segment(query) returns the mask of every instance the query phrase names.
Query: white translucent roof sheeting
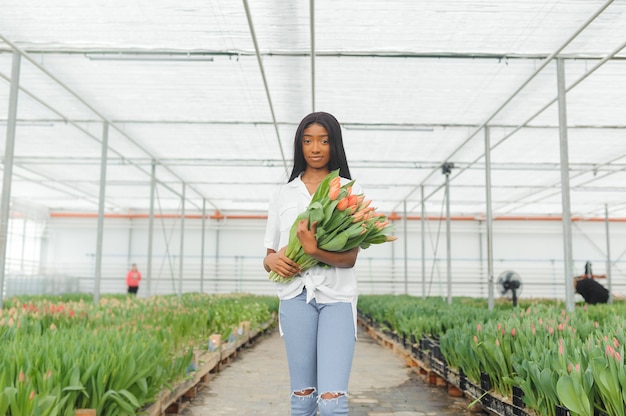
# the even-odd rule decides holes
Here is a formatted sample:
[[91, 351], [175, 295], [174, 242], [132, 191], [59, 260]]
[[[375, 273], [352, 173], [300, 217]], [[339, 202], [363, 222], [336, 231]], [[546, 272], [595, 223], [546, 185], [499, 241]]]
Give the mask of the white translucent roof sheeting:
[[97, 212], [104, 123], [108, 125], [108, 138], [105, 206], [107, 211], [145, 213], [150, 207], [151, 171], [155, 167], [157, 210], [178, 212], [185, 197], [185, 210], [257, 215], [265, 213], [270, 192], [290, 173], [294, 132], [300, 120], [311, 111], [330, 111], [340, 120], [352, 173], [381, 211], [421, 214], [423, 194], [428, 215], [442, 214], [445, 177], [440, 166], [454, 163], [450, 176], [450, 209], [454, 216], [484, 217], [486, 210], [485, 138], [487, 131], [491, 142], [492, 205], [495, 216], [558, 216], [562, 215], [561, 155], [556, 61], [563, 62], [571, 208], [573, 216], [604, 216], [605, 208], [615, 217], [626, 217], [626, 121], [626, 1], [493, 0], [455, 1], [312, 1], [308, 2], [164, 0], [81, 2], [69, 0], [0, 0], [0, 152], [5, 153], [14, 54], [20, 54], [20, 66], [11, 199], [57, 211]]

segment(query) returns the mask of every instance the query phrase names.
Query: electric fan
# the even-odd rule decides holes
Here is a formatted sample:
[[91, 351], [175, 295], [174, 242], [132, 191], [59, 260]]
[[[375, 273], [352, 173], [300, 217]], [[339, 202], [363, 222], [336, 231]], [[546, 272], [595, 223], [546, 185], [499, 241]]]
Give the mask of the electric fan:
[[519, 274], [513, 271], [504, 271], [499, 275], [498, 280], [498, 284], [501, 295], [512, 299], [513, 305], [515, 308], [517, 305], [517, 301], [518, 297], [521, 292], [523, 285]]

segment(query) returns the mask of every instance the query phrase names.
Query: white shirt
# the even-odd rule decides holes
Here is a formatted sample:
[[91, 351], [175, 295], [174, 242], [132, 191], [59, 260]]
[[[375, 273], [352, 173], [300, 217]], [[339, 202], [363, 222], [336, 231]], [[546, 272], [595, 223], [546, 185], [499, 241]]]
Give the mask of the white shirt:
[[[323, 267], [315, 266], [296, 276], [289, 283], [276, 283], [277, 292], [279, 299], [284, 300], [292, 299], [301, 293], [306, 286], [307, 292], [307, 303], [314, 299], [319, 303], [326, 303], [347, 302], [352, 304], [355, 332], [356, 337], [356, 308], [358, 297], [356, 277], [353, 268]], [[270, 200], [264, 244], [266, 248], [271, 249], [277, 252], [288, 243], [290, 230], [298, 215], [306, 210], [312, 200], [312, 196], [299, 176], [289, 183], [282, 185], [275, 191]], [[357, 195], [362, 193], [361, 187], [355, 182], [352, 186], [352, 193]], [[346, 184], [349, 180], [341, 177], [341, 185]]]

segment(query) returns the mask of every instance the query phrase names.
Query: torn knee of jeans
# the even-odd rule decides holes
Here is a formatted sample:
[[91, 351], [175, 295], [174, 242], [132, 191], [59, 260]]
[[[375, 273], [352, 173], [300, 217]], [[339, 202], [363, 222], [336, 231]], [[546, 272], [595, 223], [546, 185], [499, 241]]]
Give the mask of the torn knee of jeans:
[[325, 400], [330, 400], [337, 399], [343, 396], [346, 396], [346, 394], [347, 393], [338, 391], [339, 392], [327, 392], [323, 393], [320, 397], [320, 399]]
[[312, 396], [315, 391], [315, 388], [312, 387], [301, 390], [293, 392], [293, 395], [301, 397], [307, 397]]

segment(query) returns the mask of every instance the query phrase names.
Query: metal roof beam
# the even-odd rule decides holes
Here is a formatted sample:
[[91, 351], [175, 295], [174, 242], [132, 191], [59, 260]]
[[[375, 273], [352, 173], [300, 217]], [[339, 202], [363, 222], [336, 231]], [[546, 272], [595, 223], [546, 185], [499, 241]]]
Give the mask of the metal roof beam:
[[263, 64], [260, 53], [252, 19], [247, 0], [243, 0], [243, 2], [251, 36], [254, 46], [257, 59], [265, 90], [269, 108], [276, 134], [276, 137], [280, 153], [283, 162], [286, 175], [289, 176], [288, 168], [282, 144], [271, 96]]
[[[101, 121], [107, 123], [113, 128], [117, 130], [121, 135], [125, 137], [138, 148], [142, 150], [146, 154], [158, 161], [158, 158], [154, 157], [148, 150], [124, 132], [124, 130], [117, 125], [89, 103], [82, 97], [40, 64], [34, 60], [31, 56], [0, 33], [0, 40], [2, 40], [37, 68], [64, 89], [74, 97], [97, 116], [101, 118]], [[174, 176], [184, 183], [183, 179], [181, 178], [166, 165], [161, 165]], [[207, 198], [194, 188], [192, 188], [194, 192], [203, 198]], [[212, 201], [206, 200], [213, 205], [217, 209], [219, 208], [210, 202]], [[54, 109], [55, 114], [59, 114], [60, 113]], [[46, 105], [47, 108], [52, 109], [50, 106]], [[39, 98], [38, 102], [42, 102]]]
[[[571, 35], [553, 52], [549, 55], [533, 73], [477, 128], [475, 129], [473, 133], [452, 151], [443, 163], [450, 162], [452, 157], [456, 154], [472, 139], [496, 117], [523, 89], [551, 62], [585, 29], [615, 0], [608, 0]], [[416, 186], [403, 199], [407, 199], [431, 178], [435, 174], [440, 171], [438, 168], [432, 170], [430, 174], [423, 179], [420, 184]], [[395, 205], [394, 210], [398, 209], [400, 205]]]
[[[160, 58], [172, 60], [193, 61], [221, 56], [232, 57], [248, 57], [252, 56], [269, 57], [308, 57], [312, 56], [337, 58], [344, 57], [369, 58], [433, 59], [470, 59], [505, 60], [542, 60], [550, 58], [550, 54], [534, 53], [530, 54], [508, 53], [473, 52], [445, 52], [441, 51], [421, 52], [395, 51], [336, 51], [330, 50], [292, 51], [272, 50], [266, 51], [234, 50], [195, 50], [116, 49], [88, 48], [72, 49], [51, 47], [47, 49], [43, 49], [36, 47], [24, 47], [23, 51], [29, 54], [42, 54], [84, 55], [88, 59], [105, 59], [109, 56], [111, 60], [124, 58], [131, 59], [135, 57], [139, 60], [151, 58], [159, 59]], [[567, 60], [595, 60], [602, 59], [602, 54], [587, 53], [578, 53], [562, 54], [558, 57]], [[0, 53], [10, 53], [13, 49], [0, 47]], [[626, 56], [615, 56], [613, 60], [626, 60]]]

